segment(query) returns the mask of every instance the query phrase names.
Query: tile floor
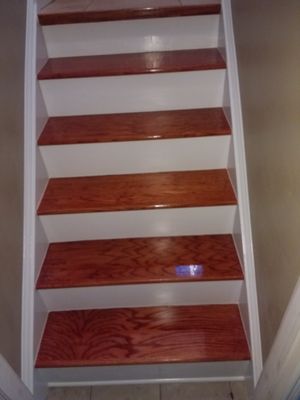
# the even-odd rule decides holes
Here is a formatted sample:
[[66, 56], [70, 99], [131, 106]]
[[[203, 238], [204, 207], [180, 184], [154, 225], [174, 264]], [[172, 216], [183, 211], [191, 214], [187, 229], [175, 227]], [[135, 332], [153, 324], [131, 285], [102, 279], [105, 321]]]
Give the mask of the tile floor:
[[247, 400], [246, 385], [241, 382], [235, 382], [233, 383], [186, 383], [182, 384], [142, 385], [110, 386], [87, 387], [69, 388], [49, 388], [48, 400]]

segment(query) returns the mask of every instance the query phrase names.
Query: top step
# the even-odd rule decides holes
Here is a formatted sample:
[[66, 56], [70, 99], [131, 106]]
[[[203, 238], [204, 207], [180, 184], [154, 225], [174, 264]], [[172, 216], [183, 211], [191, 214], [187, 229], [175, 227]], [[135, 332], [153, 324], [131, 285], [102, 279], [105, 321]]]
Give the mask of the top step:
[[62, 0], [54, 0], [39, 13], [39, 21], [41, 25], [51, 25], [81, 23], [108, 21], [138, 19], [172, 17], [198, 15], [215, 14], [220, 14], [220, 4], [218, 0], [118, 0], [68, 0], [67, 2]]

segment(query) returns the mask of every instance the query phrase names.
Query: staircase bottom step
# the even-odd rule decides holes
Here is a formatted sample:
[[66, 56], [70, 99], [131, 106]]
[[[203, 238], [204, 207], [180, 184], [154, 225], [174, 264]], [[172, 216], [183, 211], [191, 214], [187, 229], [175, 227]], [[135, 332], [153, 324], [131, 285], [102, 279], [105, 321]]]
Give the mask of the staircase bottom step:
[[249, 351], [237, 305], [206, 305], [204, 306], [184, 306], [110, 309], [55, 312], [50, 312], [36, 363], [37, 368], [99, 366], [174, 363], [237, 361], [250, 360]]

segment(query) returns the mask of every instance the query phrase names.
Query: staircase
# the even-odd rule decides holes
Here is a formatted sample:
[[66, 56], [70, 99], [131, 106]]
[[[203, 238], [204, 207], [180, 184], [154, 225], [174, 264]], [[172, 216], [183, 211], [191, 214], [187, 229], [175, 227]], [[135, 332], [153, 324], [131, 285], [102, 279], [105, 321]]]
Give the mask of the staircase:
[[224, 111], [226, 64], [218, 48], [221, 7], [217, 0], [123, 1], [69, 1], [55, 0], [39, 12], [39, 21], [42, 26], [49, 59], [39, 72], [38, 77], [48, 117], [38, 141], [39, 150], [49, 178], [37, 212], [49, 245], [37, 282], [36, 288], [49, 313], [36, 362], [36, 368], [45, 381], [52, 384], [142, 382], [180, 380], [229, 380], [245, 378], [249, 372], [250, 354], [239, 309], [244, 282], [244, 275], [232, 233], [238, 216], [237, 200], [228, 171], [232, 144], [231, 129]]

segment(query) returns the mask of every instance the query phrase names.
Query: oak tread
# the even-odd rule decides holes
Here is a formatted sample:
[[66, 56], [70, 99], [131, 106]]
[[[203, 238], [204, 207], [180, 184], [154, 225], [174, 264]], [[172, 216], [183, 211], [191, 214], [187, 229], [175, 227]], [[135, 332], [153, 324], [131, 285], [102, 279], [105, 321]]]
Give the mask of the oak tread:
[[171, 17], [213, 14], [220, 14], [220, 4], [218, 0], [214, 2], [210, 1], [200, 0], [192, 2], [187, 2], [184, 0], [131, 0], [90, 0], [62, 3], [56, 0], [39, 12], [39, 21], [41, 25], [49, 25], [96, 22], [136, 19]]
[[137, 140], [150, 140], [182, 138], [229, 135], [231, 131], [222, 108], [204, 108], [200, 109], [166, 111], [146, 112], [115, 114], [70, 116], [54, 117], [49, 118], [39, 138], [38, 143], [41, 146], [53, 145], [74, 144], [113, 142]]
[[140, 53], [118, 54], [85, 56], [50, 58], [38, 74], [38, 79], [43, 80], [58, 79], [97, 77], [114, 76], [141, 74], [193, 71], [217, 69], [223, 69], [226, 67], [225, 62], [218, 50], [213, 48], [205, 49], [179, 50]]
[[154, 209], [230, 205], [236, 205], [236, 199], [226, 169], [214, 170], [152, 173], [85, 177], [65, 178], [54, 178], [50, 179], [38, 209], [38, 215], [64, 214], [92, 212], [121, 211]]
[[172, 282], [226, 280], [242, 280], [243, 276], [231, 235], [209, 235], [205, 236], [164, 237], [152, 238], [124, 239], [84, 241], [60, 243], [50, 243], [37, 284], [37, 289], [83, 287], [111, 285]]
[[47, 322], [36, 363], [37, 368], [115, 365], [150, 364], [155, 363], [192, 362], [234, 361], [249, 360], [249, 351], [237, 305], [207, 305], [205, 306], [185, 306], [88, 310], [57, 312], [50, 312]]

